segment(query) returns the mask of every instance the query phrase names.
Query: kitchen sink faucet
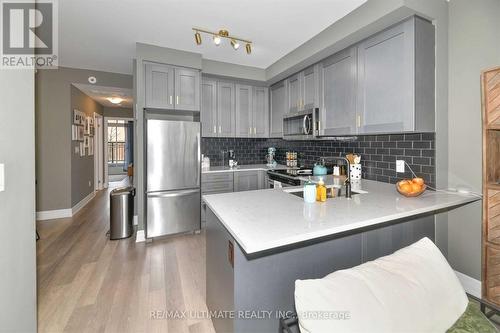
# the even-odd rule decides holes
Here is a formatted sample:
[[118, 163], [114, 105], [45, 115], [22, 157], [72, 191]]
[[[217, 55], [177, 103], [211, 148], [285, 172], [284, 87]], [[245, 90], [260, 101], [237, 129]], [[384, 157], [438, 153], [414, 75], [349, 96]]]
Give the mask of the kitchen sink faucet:
[[346, 193], [345, 195], [347, 199], [351, 199], [352, 195], [351, 191], [350, 174], [350, 164], [349, 160], [345, 157], [339, 156], [341, 157], [333, 156], [331, 157], [323, 157], [322, 160], [323, 162], [327, 160], [336, 161], [342, 161], [346, 162], [347, 165], [346, 170], [347, 177], [345, 181]]

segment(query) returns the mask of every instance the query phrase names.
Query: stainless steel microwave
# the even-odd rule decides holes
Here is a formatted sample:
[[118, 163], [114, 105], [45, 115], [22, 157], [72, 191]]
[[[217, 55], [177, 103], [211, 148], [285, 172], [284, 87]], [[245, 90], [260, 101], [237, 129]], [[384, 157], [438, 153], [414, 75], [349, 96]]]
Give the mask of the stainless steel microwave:
[[315, 119], [316, 114], [315, 109], [306, 110], [293, 113], [287, 114], [283, 116], [283, 138], [286, 140], [305, 140], [314, 138], [316, 120]]

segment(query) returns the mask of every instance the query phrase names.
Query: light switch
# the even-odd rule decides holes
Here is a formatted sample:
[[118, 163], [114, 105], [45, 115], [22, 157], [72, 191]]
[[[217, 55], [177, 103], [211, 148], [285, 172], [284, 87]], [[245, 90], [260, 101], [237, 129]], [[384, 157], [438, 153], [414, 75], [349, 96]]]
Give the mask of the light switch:
[[4, 164], [0, 164], [0, 192], [6, 191], [5, 190], [5, 169]]
[[405, 161], [403, 160], [396, 160], [396, 172], [399, 173], [404, 173], [405, 171]]

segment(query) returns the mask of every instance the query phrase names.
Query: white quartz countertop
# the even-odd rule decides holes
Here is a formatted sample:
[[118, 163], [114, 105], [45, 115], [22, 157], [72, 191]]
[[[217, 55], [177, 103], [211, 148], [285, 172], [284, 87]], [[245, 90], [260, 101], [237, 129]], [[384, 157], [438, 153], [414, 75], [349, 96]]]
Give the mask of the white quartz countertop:
[[269, 170], [288, 169], [289, 167], [283, 165], [277, 164], [276, 167], [270, 167], [265, 164], [255, 164], [251, 165], [240, 165], [236, 167], [232, 168], [230, 168], [227, 166], [212, 166], [208, 169], [202, 169], [202, 173], [209, 173], [226, 172], [249, 171], [256, 171], [261, 170], [265, 171]]
[[248, 255], [280, 247], [354, 230], [416, 215], [428, 213], [469, 203], [481, 199], [475, 195], [444, 192], [440, 191], [436, 192], [428, 190], [420, 196], [415, 198], [406, 198], [397, 192], [394, 185], [390, 184], [366, 180], [362, 180], [352, 184], [352, 191], [365, 192], [354, 196], [349, 200], [344, 197], [329, 199], [323, 203], [306, 204], [301, 198], [286, 192], [293, 188], [279, 189], [272, 189], [253, 191], [206, 195], [203, 200], [218, 218], [235, 240]]

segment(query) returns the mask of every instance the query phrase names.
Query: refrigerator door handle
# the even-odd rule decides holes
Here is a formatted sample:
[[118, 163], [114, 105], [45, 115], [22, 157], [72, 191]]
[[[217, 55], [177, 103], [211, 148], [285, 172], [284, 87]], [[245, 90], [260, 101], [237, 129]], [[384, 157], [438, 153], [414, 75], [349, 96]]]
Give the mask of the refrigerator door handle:
[[162, 198], [175, 197], [186, 196], [194, 193], [198, 193], [201, 191], [198, 189], [194, 189], [190, 190], [183, 190], [172, 192], [164, 193], [166, 192], [158, 193], [159, 192], [153, 193], [148, 193], [147, 196], [149, 198]]
[[197, 176], [197, 184], [200, 185], [201, 164], [201, 136], [199, 132], [198, 131], [197, 138], [197, 146], [198, 144], [197, 151], [197, 161], [198, 161], [197, 165], [198, 169]]

